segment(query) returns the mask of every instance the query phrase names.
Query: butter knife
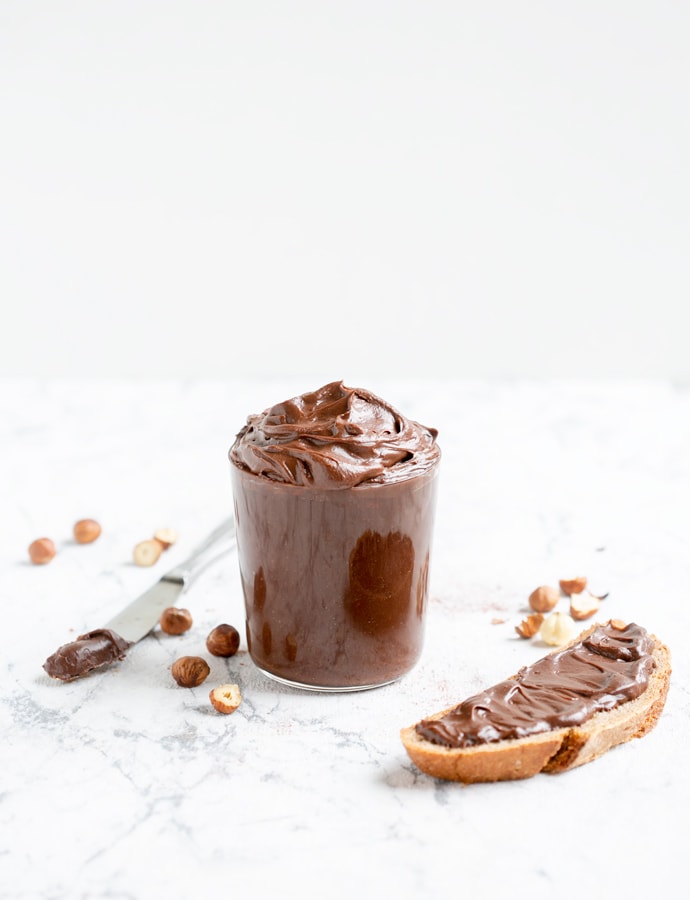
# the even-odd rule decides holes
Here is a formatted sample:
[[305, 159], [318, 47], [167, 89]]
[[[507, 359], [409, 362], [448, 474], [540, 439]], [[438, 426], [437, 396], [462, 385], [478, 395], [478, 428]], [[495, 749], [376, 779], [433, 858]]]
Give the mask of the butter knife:
[[63, 681], [71, 681], [101, 667], [124, 658], [128, 649], [144, 637], [155, 627], [164, 609], [175, 604], [179, 597], [200, 573], [230, 551], [235, 545], [234, 520], [230, 517], [219, 525], [194, 551], [187, 559], [162, 576], [160, 580], [116, 615], [104, 626], [79, 636], [76, 640], [60, 646], [56, 652], [48, 657], [43, 667], [50, 676]]

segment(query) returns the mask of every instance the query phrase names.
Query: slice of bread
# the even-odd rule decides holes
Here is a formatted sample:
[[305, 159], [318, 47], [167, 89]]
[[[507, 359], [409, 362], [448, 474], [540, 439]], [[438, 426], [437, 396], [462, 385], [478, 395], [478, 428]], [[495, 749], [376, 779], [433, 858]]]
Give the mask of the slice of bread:
[[[417, 733], [415, 724], [401, 730], [401, 738], [409, 757], [421, 771], [436, 778], [466, 783], [487, 782], [528, 778], [540, 772], [559, 773], [594, 760], [613, 747], [634, 738], [642, 737], [655, 726], [664, 706], [669, 686], [671, 671], [670, 651], [654, 635], [650, 635], [654, 643], [652, 654], [655, 665], [644, 692], [636, 698], [623, 703], [610, 710], [600, 711], [579, 726], [560, 728], [526, 737], [478, 744], [462, 748], [451, 748], [431, 742]], [[426, 721], [442, 718], [452, 707], [426, 718]], [[573, 644], [588, 636], [595, 629], [591, 628], [579, 636]]]

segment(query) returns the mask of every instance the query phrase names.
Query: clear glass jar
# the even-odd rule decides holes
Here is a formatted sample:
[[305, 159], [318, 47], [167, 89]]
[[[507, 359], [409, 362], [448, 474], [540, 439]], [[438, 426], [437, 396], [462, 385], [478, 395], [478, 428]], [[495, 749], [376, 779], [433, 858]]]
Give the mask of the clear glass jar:
[[250, 473], [231, 462], [239, 566], [245, 602], [248, 649], [253, 661], [266, 675], [295, 687], [328, 691], [362, 690], [392, 682], [413, 668], [422, 651], [428, 590], [429, 566], [439, 465], [438, 459], [433, 466], [411, 477], [391, 483], [368, 482], [343, 489], [325, 489], [282, 483]]

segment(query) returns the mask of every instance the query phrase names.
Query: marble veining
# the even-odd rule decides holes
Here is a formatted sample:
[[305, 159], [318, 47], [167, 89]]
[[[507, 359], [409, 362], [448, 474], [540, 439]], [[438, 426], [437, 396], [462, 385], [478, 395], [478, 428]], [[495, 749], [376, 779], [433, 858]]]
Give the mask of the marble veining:
[[[0, 541], [0, 667], [0, 898], [184, 898], [222, 892], [224, 896], [418, 897], [452, 893], [484, 896], [580, 897], [585, 879], [603, 896], [618, 894], [624, 861], [627, 895], [682, 896], [690, 788], [686, 752], [690, 736], [690, 675], [686, 642], [690, 624], [690, 391], [668, 383], [382, 382], [366, 384], [414, 419], [438, 427], [443, 455], [425, 650], [415, 670], [396, 684], [361, 693], [327, 694], [294, 691], [259, 674], [244, 644], [229, 661], [207, 656], [204, 636], [222, 620], [244, 627], [236, 560], [230, 556], [199, 576], [181, 600], [194, 614], [193, 630], [175, 639], [155, 631], [132, 649], [124, 662], [68, 685], [48, 679], [40, 664], [58, 645], [105, 621], [188, 553], [232, 508], [226, 451], [247, 415], [319, 382], [53, 382], [27, 379], [0, 382]], [[667, 707], [655, 732], [571, 773], [502, 784], [465, 787], [431, 780], [412, 767], [398, 738], [400, 728], [517, 670], [545, 653], [543, 645], [519, 640], [514, 632], [532, 588], [581, 571], [606, 592], [605, 614], [639, 621], [672, 647], [674, 671]], [[133, 544], [164, 524], [179, 529], [180, 540], [153, 569], [139, 569], [130, 563]], [[177, 688], [168, 669], [185, 652], [207, 657], [212, 671], [207, 683], [190, 691]], [[240, 684], [244, 702], [233, 716], [218, 716], [208, 702], [209, 687], [228, 680]], [[59, 555], [45, 568], [28, 564], [26, 546], [44, 533], [56, 540]], [[100, 520], [104, 534], [94, 545], [78, 546], [71, 539], [72, 522], [89, 515]]]

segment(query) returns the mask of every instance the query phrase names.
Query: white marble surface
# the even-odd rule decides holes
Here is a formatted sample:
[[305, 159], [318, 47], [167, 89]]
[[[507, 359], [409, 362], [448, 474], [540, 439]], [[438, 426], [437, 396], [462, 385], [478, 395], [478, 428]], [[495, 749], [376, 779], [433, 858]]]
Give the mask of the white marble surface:
[[[231, 557], [205, 573], [184, 597], [196, 620], [193, 630], [179, 639], [152, 633], [118, 666], [68, 685], [49, 680], [40, 666], [50, 651], [83, 630], [98, 626], [188, 552], [232, 508], [225, 452], [247, 413], [342, 374], [322, 378], [244, 383], [165, 382], [160, 384], [5, 381], [0, 384], [0, 592], [0, 730], [0, 896], [10, 898], [253, 896], [317, 897], [364, 896], [580, 896], [585, 884], [598, 897], [612, 894], [682, 896], [688, 839], [690, 699], [690, 390], [663, 383], [369, 383], [407, 414], [439, 429], [444, 456], [432, 569], [427, 641], [420, 665], [399, 683], [370, 692], [336, 695], [297, 692], [272, 683], [256, 672], [244, 649], [229, 662], [212, 658], [210, 682], [195, 690], [181, 690], [170, 680], [169, 665], [180, 653], [204, 653], [204, 635], [221, 620], [243, 625], [236, 561]], [[582, 571], [604, 592], [606, 615], [636, 620], [665, 639], [673, 651], [674, 675], [666, 709], [655, 732], [571, 773], [495, 785], [463, 786], [438, 782], [416, 772], [401, 748], [398, 729], [510, 673], [545, 650], [513, 636], [531, 588]], [[130, 564], [132, 545], [162, 524], [178, 528], [181, 540], [152, 570]], [[224, 718], [209, 709], [208, 686], [211, 682], [238, 681], [245, 699], [237, 714]], [[59, 553], [48, 567], [28, 564], [26, 545], [44, 533], [57, 541]], [[89, 515], [103, 522], [103, 536], [92, 546], [71, 543], [72, 522]]]

